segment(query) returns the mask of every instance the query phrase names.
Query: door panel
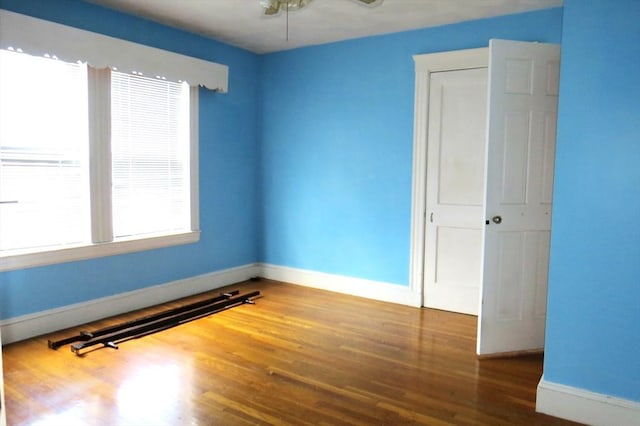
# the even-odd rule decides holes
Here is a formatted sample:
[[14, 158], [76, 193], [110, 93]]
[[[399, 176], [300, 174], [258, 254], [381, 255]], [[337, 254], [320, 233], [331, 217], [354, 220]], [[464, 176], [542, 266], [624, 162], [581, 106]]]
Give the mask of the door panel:
[[498, 290], [497, 295], [496, 318], [500, 321], [520, 320], [522, 316], [522, 304], [523, 300], [522, 285], [524, 280], [523, 276], [524, 272], [521, 268], [521, 262], [506, 262], [505, 260], [509, 258], [519, 260], [525, 256], [525, 235], [518, 232], [505, 232], [498, 236], [498, 245], [497, 286]]
[[425, 287], [423, 304], [428, 307], [477, 315], [478, 311], [481, 272], [484, 187], [484, 169], [486, 122], [486, 68], [469, 69], [432, 73], [429, 84], [428, 142], [426, 199], [427, 203], [427, 219], [425, 239]]
[[480, 317], [478, 331], [478, 354], [483, 355], [541, 349], [544, 345], [545, 310], [551, 216], [551, 205], [560, 50], [557, 45], [491, 40], [489, 62], [488, 112], [484, 244]]
[[545, 113], [545, 123], [543, 161], [543, 167], [541, 203], [552, 205], [553, 178], [555, 163], [556, 140], [557, 114], [549, 113]]
[[538, 249], [537, 257], [538, 261], [536, 271], [536, 281], [534, 299], [534, 316], [542, 319], [543, 321], [546, 317], [548, 273], [549, 267], [550, 232], [546, 231], [539, 231], [537, 234], [537, 251]]
[[513, 112], [505, 115], [504, 127], [505, 139], [509, 142], [502, 145], [503, 152], [502, 153], [503, 158], [510, 160], [504, 162], [504, 169], [501, 178], [500, 186], [501, 188], [501, 195], [500, 204], [506, 204], [521, 205], [526, 203], [528, 153], [529, 155], [530, 115], [526, 112]]
[[[431, 85], [434, 103], [431, 105], [434, 118], [433, 126], [434, 142], [439, 145], [438, 172], [438, 203], [447, 205], [474, 206], [482, 206], [484, 202], [484, 158], [485, 144], [479, 142], [484, 138], [486, 115], [486, 69], [474, 70], [462, 70], [436, 74], [432, 76]], [[438, 114], [441, 121], [436, 124]], [[439, 113], [433, 107], [440, 108]], [[436, 136], [438, 129], [440, 134]]]
[[[482, 234], [481, 229], [474, 229], [440, 226], [437, 231], [436, 260], [436, 266], [435, 270], [436, 282], [443, 283], [447, 282], [452, 283], [457, 283], [461, 285], [478, 281], [482, 258], [481, 253]], [[479, 250], [465, 250], [466, 257], [462, 263], [458, 258], [461, 247], [477, 247]]]

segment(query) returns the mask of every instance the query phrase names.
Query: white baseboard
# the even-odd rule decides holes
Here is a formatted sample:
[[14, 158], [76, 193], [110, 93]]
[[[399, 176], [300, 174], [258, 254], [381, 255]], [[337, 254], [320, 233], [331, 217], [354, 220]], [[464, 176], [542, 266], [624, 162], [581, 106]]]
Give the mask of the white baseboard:
[[286, 267], [268, 264], [260, 264], [260, 276], [266, 278], [305, 286], [335, 292], [388, 302], [417, 307], [421, 307], [421, 298], [419, 294], [411, 292], [408, 286], [399, 285], [340, 275], [336, 275], [308, 270]]
[[0, 324], [2, 331], [2, 343], [6, 344], [23, 340], [44, 334], [76, 326], [108, 317], [148, 307], [244, 281], [255, 276], [346, 294], [377, 300], [417, 307], [421, 306], [421, 296], [410, 291], [409, 287], [382, 282], [267, 264], [250, 264], [206, 274], [80, 303], [3, 320]]
[[227, 269], [124, 293], [27, 315], [7, 319], [1, 322], [2, 332], [2, 343], [5, 344], [22, 340], [86, 323], [100, 319], [144, 308], [215, 289], [246, 280], [261, 273], [258, 264], [250, 264], [244, 266]]
[[592, 392], [581, 389], [546, 381], [543, 376], [538, 386], [537, 393], [536, 411], [565, 419], [596, 426], [633, 426], [640, 425], [640, 402], [633, 401]]

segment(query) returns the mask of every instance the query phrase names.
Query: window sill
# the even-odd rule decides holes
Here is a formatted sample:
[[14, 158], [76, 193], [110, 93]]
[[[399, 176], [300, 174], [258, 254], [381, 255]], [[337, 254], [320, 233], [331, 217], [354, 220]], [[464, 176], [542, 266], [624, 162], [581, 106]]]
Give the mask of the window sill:
[[121, 239], [111, 242], [60, 248], [50, 250], [0, 256], [0, 272], [13, 270], [89, 259], [148, 250], [192, 243], [199, 242], [200, 231], [190, 231], [176, 234], [167, 234], [142, 238]]

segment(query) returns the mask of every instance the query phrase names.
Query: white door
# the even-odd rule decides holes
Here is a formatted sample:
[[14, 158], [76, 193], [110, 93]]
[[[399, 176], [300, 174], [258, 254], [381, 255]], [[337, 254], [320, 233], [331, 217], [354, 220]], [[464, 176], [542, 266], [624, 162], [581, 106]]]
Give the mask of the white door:
[[481, 355], [535, 350], [544, 348], [544, 338], [551, 215], [560, 54], [560, 49], [557, 45], [491, 40], [489, 52], [489, 100], [485, 214], [483, 275], [481, 289], [482, 302], [479, 317], [477, 352]]
[[476, 68], [430, 73], [429, 89], [426, 203], [427, 220], [425, 232], [425, 275], [423, 305], [427, 307], [476, 315], [478, 311], [482, 253], [482, 233], [484, 221], [484, 176], [486, 141], [487, 68]]

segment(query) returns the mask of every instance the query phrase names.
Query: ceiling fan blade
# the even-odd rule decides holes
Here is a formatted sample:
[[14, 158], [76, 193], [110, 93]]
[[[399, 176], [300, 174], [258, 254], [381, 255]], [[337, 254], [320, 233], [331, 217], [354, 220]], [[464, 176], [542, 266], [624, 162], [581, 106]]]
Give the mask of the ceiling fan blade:
[[280, 11], [281, 2], [278, 0], [260, 0], [259, 2], [264, 11], [264, 15], [270, 16], [275, 15], [277, 15]]
[[260, 5], [263, 7], [265, 15], [270, 16], [278, 15], [281, 11], [286, 10], [287, 12], [292, 11], [296, 11], [308, 5], [312, 0], [260, 0]]
[[376, 6], [382, 3], [383, 0], [354, 0], [356, 1], [364, 4], [370, 6]]
[[271, 6], [264, 8], [264, 15], [270, 16], [273, 15], [277, 15], [279, 12], [279, 6]]

